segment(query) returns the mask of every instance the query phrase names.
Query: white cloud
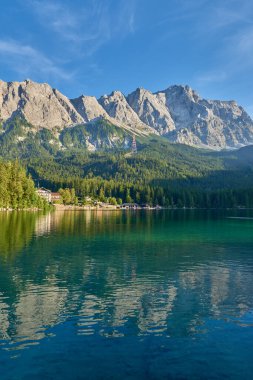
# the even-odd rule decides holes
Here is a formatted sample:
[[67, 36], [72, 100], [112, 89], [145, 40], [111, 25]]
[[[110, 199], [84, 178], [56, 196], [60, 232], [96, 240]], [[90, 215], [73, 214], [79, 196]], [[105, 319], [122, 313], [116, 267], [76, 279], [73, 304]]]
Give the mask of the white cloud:
[[216, 46], [210, 45], [213, 52], [213, 67], [210, 67], [201, 73], [196, 75], [195, 79], [197, 84], [204, 87], [208, 87], [211, 82], [216, 83], [229, 82], [234, 77], [253, 69], [253, 7], [251, 2], [247, 0], [241, 0], [239, 8], [237, 1], [232, 0], [212, 3], [208, 13], [204, 15], [198, 25], [198, 35], [201, 34], [202, 38], [206, 45], [206, 50], [210, 40], [212, 44], [214, 39], [217, 41]]
[[164, 24], [171, 23], [178, 23], [189, 20], [190, 19], [195, 18], [202, 14], [204, 9], [206, 8], [206, 4], [210, 4], [209, 0], [200, 0], [196, 1], [182, 0], [172, 0], [169, 9], [169, 11], [165, 14], [163, 16], [158, 23], [153, 26], [156, 27]]
[[[31, 14], [39, 26], [40, 32], [50, 36], [51, 41], [50, 48], [54, 45], [56, 48], [49, 56], [49, 53], [45, 54], [45, 47], [44, 43], [40, 49], [35, 48], [31, 42], [33, 37], [28, 35], [29, 43], [21, 42], [16, 40], [0, 39], [0, 56], [1, 62], [7, 65], [19, 78], [30, 77], [39, 80], [52, 82], [56, 85], [60, 85], [60, 80], [67, 81], [72, 80], [77, 84], [77, 78], [83, 77], [80, 66], [75, 65], [76, 62], [82, 60], [82, 67], [87, 72], [89, 77], [92, 75], [101, 75], [101, 69], [93, 56], [100, 48], [112, 39], [121, 39], [135, 32], [135, 0], [119, 0], [115, 3], [114, 0], [87, 0], [82, 3], [80, 7], [76, 7], [73, 3], [68, 6], [66, 2], [57, 0], [53, 1], [49, 0], [28, 0], [25, 2], [20, 3], [22, 8], [25, 8], [26, 12]], [[65, 69], [67, 66], [72, 68], [70, 73]]]
[[224, 31], [232, 26], [234, 30], [237, 25], [241, 24], [246, 25], [251, 23], [252, 9], [248, 7], [249, 3], [250, 2], [241, 0], [240, 8], [237, 4], [233, 4], [233, 1], [230, 0], [229, 2], [225, 1], [218, 3], [210, 3], [211, 5], [207, 13], [203, 18], [199, 24], [203, 31], [210, 33], [217, 33], [221, 32], [224, 33]]
[[[115, 2], [111, 0], [84, 0], [78, 8], [73, 4], [58, 0], [28, 0], [24, 2], [19, 0], [21, 9], [31, 16], [38, 25], [34, 34], [22, 35], [22, 40], [0, 37], [0, 60], [1, 66], [6, 65], [19, 80], [25, 78], [36, 78], [36, 80], [54, 83], [55, 87], [60, 85], [62, 81], [73, 81], [77, 85], [83, 76], [82, 71], [87, 73], [88, 77], [101, 75], [101, 69], [95, 60], [94, 55], [100, 48], [112, 39], [121, 39], [135, 32], [135, 0], [119, 0]], [[46, 43], [36, 39], [38, 33], [45, 34], [45, 38], [51, 38], [47, 49]], [[82, 67], [78, 63], [82, 61]]]
[[73, 6], [70, 8], [61, 2], [44, 0], [28, 0], [29, 7], [37, 17], [42, 26], [46, 29], [51, 30], [56, 33], [58, 38], [66, 42], [65, 48], [71, 51], [76, 50], [82, 51], [83, 55], [92, 55], [102, 45], [113, 38], [121, 38], [131, 33], [134, 33], [135, 27], [135, 4], [133, 0], [119, 0], [117, 3], [108, 1], [94, 0], [87, 0], [81, 7], [77, 8]]
[[17, 41], [11, 40], [0, 40], [0, 54], [1, 62], [4, 62], [15, 71], [24, 76], [36, 74], [37, 77], [40, 74], [47, 79], [51, 76], [66, 80], [71, 78], [72, 74], [67, 73], [67, 72], [55, 64], [54, 62], [39, 51], [28, 45], [21, 44]]

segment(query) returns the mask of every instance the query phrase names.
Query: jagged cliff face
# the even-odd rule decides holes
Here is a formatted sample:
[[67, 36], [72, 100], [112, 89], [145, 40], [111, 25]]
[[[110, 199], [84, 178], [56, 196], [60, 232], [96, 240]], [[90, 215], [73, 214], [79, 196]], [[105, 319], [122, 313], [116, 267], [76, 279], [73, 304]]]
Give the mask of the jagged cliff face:
[[171, 141], [191, 145], [209, 147], [218, 149], [225, 147], [235, 147], [248, 144], [253, 142], [253, 122], [247, 113], [233, 101], [219, 101], [215, 100], [211, 101], [200, 98], [192, 89], [187, 86], [173, 86], [163, 91], [156, 93], [156, 96], [162, 101], [169, 111], [175, 125], [175, 130], [167, 136]]
[[47, 84], [40, 84], [27, 80], [23, 82], [11, 82], [7, 83], [0, 80], [0, 111], [1, 119], [5, 121], [16, 115], [23, 115], [25, 119], [35, 127], [41, 127], [51, 129], [54, 127], [64, 128], [64, 127], [83, 122], [82, 118], [71, 103], [68, 98], [63, 95], [58, 91], [53, 89]]
[[[123, 94], [119, 93], [120, 95], [118, 100], [116, 96], [105, 96], [99, 99], [99, 101], [94, 97], [90, 96], [86, 96], [82, 95], [81, 97], [71, 100], [71, 102], [77, 111], [82, 117], [84, 122], [95, 122], [101, 119], [107, 120], [112, 124], [125, 130], [129, 132], [137, 135], [144, 136], [149, 134], [153, 132], [149, 127], [141, 122], [138, 117], [130, 107], [127, 103], [125, 98]], [[107, 100], [105, 99], [109, 99], [107, 109]], [[115, 108], [114, 113], [112, 110], [114, 106]]]
[[[171, 141], [201, 147], [217, 149], [228, 147], [237, 147], [253, 143], [253, 121], [245, 111], [233, 101], [204, 100], [188, 86], [172, 86], [167, 89], [153, 94], [147, 90], [139, 88], [126, 97], [118, 90], [109, 95], [104, 95], [100, 99], [90, 96], [83, 96], [70, 100], [57, 90], [53, 89], [47, 84], [40, 84], [27, 80], [23, 82], [6, 82], [0, 81], [0, 118], [2, 122], [8, 121], [17, 115], [24, 117], [29, 123], [37, 129], [45, 128], [51, 130], [57, 127], [59, 131], [78, 125], [83, 125], [87, 123], [95, 123], [99, 120], [105, 120], [117, 127], [115, 140], [120, 129], [129, 135], [134, 134], [141, 136], [153, 134], [163, 135]], [[96, 137], [93, 132], [92, 142], [96, 147]], [[103, 145], [101, 140], [99, 145]]]
[[134, 110], [142, 121], [144, 123], [148, 125], [158, 132], [161, 136], [175, 129], [175, 125], [170, 113], [163, 100], [163, 99], [142, 88], [138, 88], [137, 90], [128, 95], [127, 100], [132, 109]]
[[146, 134], [157, 133], [153, 128], [146, 124], [142, 122], [138, 115], [128, 103], [124, 95], [119, 91], [115, 91], [110, 95], [105, 95], [100, 98], [99, 102], [106, 111], [108, 115], [109, 115], [118, 122], [122, 123], [128, 127], [133, 133], [139, 133]]
[[89, 122], [96, 119], [103, 117], [103, 118], [107, 118], [107, 114], [103, 108], [98, 102], [96, 98], [92, 96], [85, 96], [83, 95], [75, 99], [72, 99], [71, 102], [77, 111], [81, 116], [83, 118], [84, 122]]

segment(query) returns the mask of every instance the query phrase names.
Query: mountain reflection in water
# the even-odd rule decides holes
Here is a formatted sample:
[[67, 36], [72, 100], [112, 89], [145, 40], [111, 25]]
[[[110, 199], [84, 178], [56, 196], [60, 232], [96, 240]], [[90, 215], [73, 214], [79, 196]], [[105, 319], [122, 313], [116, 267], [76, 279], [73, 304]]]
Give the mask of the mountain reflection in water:
[[[211, 336], [216, 340], [218, 331], [226, 331], [226, 334], [240, 333], [242, 328], [252, 328], [253, 322], [252, 274], [253, 270], [253, 220], [228, 219], [227, 216], [236, 216], [236, 212], [179, 211], [87, 212], [56, 212], [43, 215], [32, 213], [0, 213], [1, 232], [0, 237], [0, 368], [2, 352], [7, 363], [23, 353], [24, 347], [32, 354], [40, 344], [53, 345], [64, 337], [82, 350], [92, 336], [102, 339], [135, 339], [136, 348], [144, 339], [161, 339], [162, 343], [159, 347], [170, 347], [178, 338], [182, 342], [201, 341]], [[252, 353], [252, 339], [243, 341]], [[15, 352], [15, 356], [8, 356], [8, 352]], [[169, 371], [165, 372], [160, 375], [168, 376]], [[251, 216], [244, 210], [246, 218]]]

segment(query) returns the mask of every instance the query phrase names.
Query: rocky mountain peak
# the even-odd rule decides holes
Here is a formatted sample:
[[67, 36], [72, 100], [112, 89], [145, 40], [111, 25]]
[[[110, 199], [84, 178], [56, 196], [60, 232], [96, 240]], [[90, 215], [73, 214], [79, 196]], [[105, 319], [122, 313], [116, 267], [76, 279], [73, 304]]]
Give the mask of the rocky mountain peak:
[[137, 88], [135, 91], [128, 95], [127, 99], [128, 103], [131, 107], [136, 113], [142, 121], [144, 123], [150, 126], [160, 134], [165, 134], [175, 129], [174, 123], [172, 119], [169, 111], [166, 107], [163, 101], [147, 90], [142, 88]]
[[167, 97], [174, 98], [186, 101], [198, 102], [201, 98], [199, 96], [192, 88], [187, 85], [173, 85], [162, 91], [159, 92], [165, 93]]
[[36, 127], [52, 128], [57, 127], [63, 128], [63, 127], [83, 122], [83, 120], [72, 105], [68, 98], [61, 94], [58, 90], [53, 90], [47, 83], [38, 83], [26, 80], [22, 82], [0, 82], [0, 105], [1, 117], [4, 121], [9, 119], [14, 115], [18, 113], [23, 115], [27, 121]]
[[111, 94], [107, 95], [107, 94], [101, 97], [100, 99], [104, 101], [106, 103], [107, 101], [107, 103], [112, 101], [117, 102], [123, 101], [123, 102], [125, 101], [125, 97], [123, 93], [121, 91], [115, 90], [117, 91], [113, 91]]
[[145, 133], [155, 133], [155, 131], [141, 121], [135, 111], [131, 108], [122, 92], [118, 91], [114, 91], [109, 95], [102, 96], [98, 101], [105, 110], [108, 115], [127, 126], [134, 132], [139, 130]]
[[253, 141], [253, 122], [247, 113], [233, 101], [219, 101], [202, 99], [197, 93], [188, 86], [172, 86], [156, 95], [163, 100], [166, 106], [169, 110], [172, 118], [175, 124], [176, 130], [169, 137], [172, 141], [197, 146], [202, 146], [217, 149], [224, 147], [237, 147]]
[[121, 91], [114, 91], [109, 95], [104, 95], [98, 100], [92, 96], [83, 96], [70, 100], [59, 91], [50, 87], [47, 83], [37, 83], [27, 79], [22, 82], [5, 82], [0, 79], [0, 120], [5, 122], [18, 114], [22, 115], [31, 125], [37, 128], [62, 129], [104, 118], [112, 124], [129, 132], [141, 135], [157, 134], [166, 136], [170, 141], [192, 145], [219, 149], [227, 147], [237, 147], [253, 143], [253, 122], [249, 115], [234, 100], [226, 101], [202, 99], [193, 89], [186, 85], [173, 85], [164, 90], [153, 93], [146, 89], [139, 87], [126, 97]]
[[102, 117], [107, 118], [108, 115], [101, 105], [100, 105], [95, 97], [91, 96], [85, 96], [83, 95], [75, 99], [71, 99], [71, 102], [77, 111], [81, 116], [85, 122], [89, 122], [95, 119]]
[[111, 95], [112, 96], [116, 97], [120, 97], [120, 98], [124, 97], [123, 93], [120, 91], [118, 90], [116, 90], [112, 92]]

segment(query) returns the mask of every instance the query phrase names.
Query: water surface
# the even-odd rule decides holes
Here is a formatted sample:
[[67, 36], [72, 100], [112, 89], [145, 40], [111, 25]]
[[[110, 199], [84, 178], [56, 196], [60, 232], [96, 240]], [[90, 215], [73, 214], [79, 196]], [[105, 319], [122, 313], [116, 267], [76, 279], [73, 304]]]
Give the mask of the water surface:
[[186, 210], [170, 211], [58, 212], [42, 215], [34, 213], [0, 213], [0, 379], [218, 379], [252, 379], [253, 363], [253, 211], [239, 211], [215, 212]]

